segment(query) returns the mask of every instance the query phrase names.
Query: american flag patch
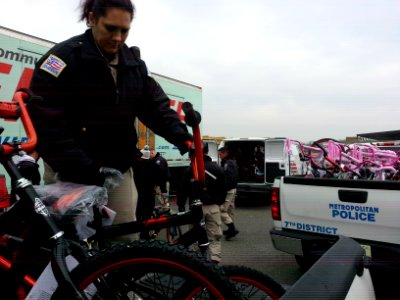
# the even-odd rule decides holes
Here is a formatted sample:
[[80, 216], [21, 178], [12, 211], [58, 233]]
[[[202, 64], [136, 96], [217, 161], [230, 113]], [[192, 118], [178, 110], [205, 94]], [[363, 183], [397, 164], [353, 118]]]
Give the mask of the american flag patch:
[[66, 66], [67, 66], [66, 63], [56, 56], [52, 54], [43, 62], [43, 64], [39, 68], [47, 72], [56, 77], [58, 77]]

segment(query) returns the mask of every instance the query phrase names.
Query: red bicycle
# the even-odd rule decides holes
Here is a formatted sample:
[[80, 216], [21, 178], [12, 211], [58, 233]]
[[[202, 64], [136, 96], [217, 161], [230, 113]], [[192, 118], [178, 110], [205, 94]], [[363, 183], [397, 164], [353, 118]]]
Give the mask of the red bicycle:
[[[12, 102], [0, 102], [0, 118], [21, 119], [29, 140], [25, 143], [2, 144], [0, 148], [0, 161], [15, 184], [15, 192], [20, 198], [15, 204], [0, 215], [0, 236], [4, 245], [0, 250], [0, 274], [2, 282], [2, 296], [8, 299], [19, 298], [38, 299], [202, 299], [240, 299], [240, 296], [225, 274], [222, 268], [214, 265], [203, 256], [189, 251], [183, 246], [171, 245], [166, 242], [154, 240], [145, 240], [116, 244], [98, 251], [93, 251], [80, 242], [67, 239], [63, 231], [28, 180], [22, 177], [18, 169], [13, 162], [12, 155], [22, 150], [29, 151], [35, 147], [37, 138], [23, 101], [41, 101], [26, 90], [16, 93]], [[43, 270], [49, 269], [53, 279], [53, 287], [50, 279], [44, 279], [44, 285], [39, 285], [43, 278]], [[129, 224], [121, 229], [132, 231], [135, 224]], [[168, 223], [168, 219], [160, 218], [157, 226]], [[191, 220], [194, 213], [190, 212], [181, 218]], [[136, 224], [137, 228], [158, 223], [153, 221], [146, 224]], [[116, 229], [112, 227], [108, 233]], [[71, 265], [70, 260], [77, 265]], [[43, 268], [49, 263], [49, 268]]]

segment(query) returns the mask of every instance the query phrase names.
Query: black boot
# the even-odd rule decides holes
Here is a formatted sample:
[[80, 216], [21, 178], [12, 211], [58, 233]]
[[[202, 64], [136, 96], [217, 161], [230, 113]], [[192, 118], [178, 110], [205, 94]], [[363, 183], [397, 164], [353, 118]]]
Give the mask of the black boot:
[[236, 236], [239, 232], [235, 227], [234, 223], [231, 223], [226, 225], [228, 226], [228, 231], [227, 229], [226, 234], [224, 233], [226, 241], [227, 240], [228, 240]]

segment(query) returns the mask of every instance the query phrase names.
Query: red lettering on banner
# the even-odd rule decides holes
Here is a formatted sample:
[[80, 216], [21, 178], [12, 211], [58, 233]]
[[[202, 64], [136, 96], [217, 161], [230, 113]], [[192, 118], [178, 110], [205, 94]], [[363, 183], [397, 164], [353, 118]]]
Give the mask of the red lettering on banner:
[[184, 121], [184, 115], [182, 110], [182, 106], [183, 102], [172, 99], [170, 101], [170, 107], [174, 109], [178, 114], [181, 121]]
[[28, 88], [30, 84], [33, 74], [34, 70], [30, 68], [24, 68], [23, 72], [21, 76], [17, 86], [16, 91], [20, 89], [21, 88]]
[[0, 73], [7, 74], [9, 74], [12, 68], [12, 65], [11, 64], [1, 63], [0, 64]]
[[182, 111], [182, 104], [183, 104], [182, 102], [178, 102], [177, 108], [177, 112], [179, 116], [181, 121], [184, 121], [184, 115]]
[[[29, 86], [33, 75], [34, 69], [30, 68], [24, 68], [24, 69], [21, 76], [20, 75], [19, 81], [16, 87], [15, 91], [19, 90], [21, 88], [28, 88]], [[13, 66], [14, 65], [4, 63], [0, 63], [0, 74], [5, 74], [9, 75]]]
[[[30, 68], [24, 68], [24, 69], [18, 83], [16, 88], [15, 91], [19, 90], [21, 88], [28, 88], [29, 86], [33, 75], [34, 69]], [[14, 65], [4, 63], [0, 63], [0, 75], [1, 73], [9, 75], [13, 66]]]

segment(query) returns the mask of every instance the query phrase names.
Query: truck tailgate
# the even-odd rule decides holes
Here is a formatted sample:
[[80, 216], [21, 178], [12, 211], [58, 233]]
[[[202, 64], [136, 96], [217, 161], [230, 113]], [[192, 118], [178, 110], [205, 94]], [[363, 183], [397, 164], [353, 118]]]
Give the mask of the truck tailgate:
[[280, 186], [280, 198], [285, 200], [281, 202], [282, 224], [283, 228], [323, 234], [340, 235], [369, 240], [373, 237], [377, 241], [399, 244], [400, 240], [399, 228], [400, 218], [400, 182], [382, 181], [324, 179], [314, 178], [292, 177], [282, 177], [283, 182]]

